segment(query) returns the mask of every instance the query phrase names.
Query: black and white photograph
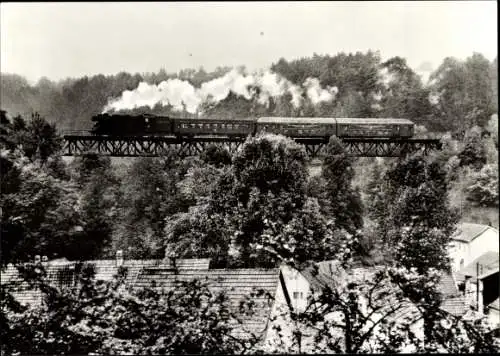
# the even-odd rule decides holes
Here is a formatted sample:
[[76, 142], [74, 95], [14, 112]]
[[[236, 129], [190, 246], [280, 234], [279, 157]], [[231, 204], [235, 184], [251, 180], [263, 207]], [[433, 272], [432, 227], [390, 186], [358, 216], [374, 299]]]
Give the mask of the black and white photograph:
[[0, 355], [70, 355], [331, 354], [500, 353], [498, 123], [498, 8], [496, 0], [429, 1], [309, 1], [1, 2], [0, 7], [0, 301]]

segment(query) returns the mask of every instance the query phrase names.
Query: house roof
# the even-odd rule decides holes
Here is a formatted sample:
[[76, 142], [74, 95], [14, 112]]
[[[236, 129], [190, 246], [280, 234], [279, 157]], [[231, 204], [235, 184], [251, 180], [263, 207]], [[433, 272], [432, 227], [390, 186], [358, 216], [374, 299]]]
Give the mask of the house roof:
[[279, 269], [223, 269], [201, 270], [175, 270], [159, 267], [144, 269], [139, 275], [134, 284], [134, 288], [149, 287], [164, 291], [172, 290], [182, 282], [188, 282], [196, 280], [206, 283], [208, 288], [214, 293], [222, 292], [226, 294], [232, 307], [236, 309], [236, 313], [241, 302], [253, 292], [261, 290], [265, 293], [251, 298], [254, 305], [254, 315], [242, 317], [243, 324], [235, 329], [235, 333], [239, 336], [248, 336], [250, 333], [260, 337], [266, 330], [272, 306], [272, 299], [267, 298], [266, 294], [274, 297], [279, 281]]
[[[325, 261], [317, 264], [316, 268], [311, 266], [301, 271], [302, 274], [310, 284], [311, 288], [316, 291], [326, 285], [330, 285], [339, 281], [346, 280], [362, 282], [363, 280], [368, 281], [372, 279], [376, 272], [383, 269], [383, 266], [365, 267], [355, 267], [348, 271], [343, 270], [339, 264], [334, 262]], [[443, 301], [441, 305], [441, 309], [455, 315], [464, 315], [469, 309], [464, 298], [460, 296], [455, 280], [454, 275], [443, 272], [440, 279], [439, 289], [443, 296]], [[388, 317], [388, 321], [401, 320], [407, 317], [417, 321], [419, 312], [415, 305], [409, 302], [403, 302], [398, 310], [393, 314]], [[388, 298], [388, 305], [393, 305], [397, 302], [391, 292], [383, 298]], [[379, 292], [383, 293], [383, 289]]]
[[[41, 303], [41, 292], [33, 289], [22, 277], [17, 268], [10, 264], [0, 274], [2, 285], [8, 285], [12, 286], [12, 293], [21, 304], [30, 304], [35, 305]], [[76, 266], [79, 262], [62, 259], [46, 262], [42, 262], [49, 283], [61, 287], [72, 285], [74, 282], [74, 274]], [[160, 259], [152, 260], [124, 260], [122, 266], [126, 268], [127, 273], [126, 275], [125, 284], [132, 284], [135, 280], [143, 268], [147, 268], [155, 266], [161, 266], [165, 268], [172, 268], [170, 262]], [[113, 258], [106, 260], [97, 260], [83, 261], [84, 264], [92, 264], [95, 268], [95, 279], [107, 281], [111, 280], [118, 272], [119, 268]], [[176, 261], [176, 266], [179, 270], [190, 269], [194, 269], [201, 270], [209, 268], [210, 259], [180, 259]]]
[[498, 252], [488, 251], [477, 258], [467, 266], [459, 272], [465, 275], [475, 277], [477, 276], [481, 279], [499, 271], [499, 257]]
[[[241, 315], [242, 324], [235, 327], [234, 332], [235, 336], [246, 337], [252, 334], [258, 337], [263, 335], [266, 330], [274, 298], [279, 281], [279, 269], [236, 269], [232, 270], [220, 269], [209, 270], [209, 259], [188, 259], [184, 260], [176, 260], [176, 267], [163, 260], [124, 260], [123, 265], [128, 271], [125, 283], [135, 288], [146, 287], [152, 287], [153, 281], [156, 288], [166, 291], [173, 289], [178, 286], [180, 282], [188, 282], [196, 279], [206, 283], [210, 290], [215, 293], [224, 292], [228, 298], [231, 305], [237, 314], [241, 302], [249, 296], [254, 307], [254, 312], [251, 316]], [[38, 290], [34, 290], [22, 277], [16, 267], [10, 265], [5, 269], [1, 271], [1, 285], [13, 285], [12, 294], [21, 304], [35, 306], [40, 304], [42, 300], [42, 293]], [[61, 286], [74, 281], [74, 273], [77, 262], [73, 261], [58, 261], [54, 263], [43, 263], [49, 282], [55, 285]], [[118, 271], [115, 260], [95, 260], [82, 263], [95, 265], [95, 278], [99, 280], [110, 280]], [[263, 291], [258, 295], [250, 295], [254, 292]]]
[[[318, 267], [310, 266], [300, 272], [310, 284], [313, 289], [319, 289], [326, 284], [331, 283], [332, 279], [331, 276], [335, 276], [336, 281], [342, 278], [348, 278], [352, 280], [370, 280], [376, 272], [382, 270], [384, 266], [362, 267], [355, 267], [346, 272], [337, 261], [324, 261], [316, 264]], [[458, 290], [454, 276], [449, 273], [442, 272], [439, 287], [441, 292], [445, 297], [458, 295]]]
[[496, 231], [498, 233], [496, 229], [490, 226], [481, 224], [471, 223], [462, 223], [457, 226], [457, 230], [453, 238], [455, 240], [461, 241], [469, 243], [489, 229]]
[[443, 299], [443, 302], [441, 304], [441, 309], [455, 316], [463, 316], [470, 308], [465, 297], [463, 296], [453, 296], [455, 297], [450, 297]]
[[[124, 260], [122, 266], [127, 269], [127, 281], [132, 282], [135, 280], [143, 268], [147, 268], [161, 266], [167, 268], [172, 268], [171, 262], [169, 260], [159, 259], [146, 259], [142, 260], [138, 259], [133, 259], [129, 260]], [[86, 261], [86, 263], [93, 264], [96, 268], [96, 273], [95, 278], [99, 280], [111, 280], [117, 273], [119, 268], [116, 263], [116, 260], [112, 259], [106, 260], [94, 260]], [[175, 264], [176, 268], [181, 269], [205, 270], [209, 268], [210, 259], [176, 259]]]
[[493, 309], [499, 311], [500, 311], [500, 298], [497, 298], [496, 300], [491, 303], [486, 307], [489, 309]]
[[456, 282], [454, 276], [450, 273], [443, 272], [442, 271], [440, 280], [439, 289], [442, 294], [444, 298], [451, 297], [458, 295], [458, 290]]

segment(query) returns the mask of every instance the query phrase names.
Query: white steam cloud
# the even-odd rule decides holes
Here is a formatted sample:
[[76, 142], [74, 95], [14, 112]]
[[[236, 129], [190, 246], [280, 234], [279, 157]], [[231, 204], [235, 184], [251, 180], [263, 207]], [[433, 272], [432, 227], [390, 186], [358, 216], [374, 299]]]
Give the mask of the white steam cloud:
[[317, 78], [307, 78], [301, 87], [294, 84], [279, 75], [268, 70], [260, 73], [247, 75], [234, 69], [223, 76], [202, 84], [200, 88], [193, 87], [189, 82], [176, 79], [170, 79], [157, 85], [152, 85], [142, 81], [135, 90], [129, 91], [124, 91], [120, 97], [112, 100], [106, 105], [103, 112], [124, 110], [147, 106], [152, 108], [157, 104], [173, 106], [177, 110], [185, 110], [190, 113], [196, 113], [203, 102], [217, 103], [225, 99], [231, 92], [248, 100], [255, 99], [262, 105], [269, 105], [269, 99], [280, 97], [288, 93], [291, 97], [290, 103], [297, 109], [307, 97], [314, 105], [323, 102], [329, 102], [335, 99], [338, 90], [336, 86], [323, 89]]

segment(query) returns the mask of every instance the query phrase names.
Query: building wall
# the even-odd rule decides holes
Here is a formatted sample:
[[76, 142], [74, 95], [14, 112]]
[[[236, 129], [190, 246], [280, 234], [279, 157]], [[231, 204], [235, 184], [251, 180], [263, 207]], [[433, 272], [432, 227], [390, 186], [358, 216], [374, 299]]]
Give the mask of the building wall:
[[490, 228], [485, 230], [481, 235], [477, 237], [469, 243], [468, 253], [468, 257], [469, 263], [483, 254], [490, 251], [499, 252], [499, 237], [498, 230]]
[[465, 242], [457, 240], [454, 240], [450, 245], [448, 252], [449, 252], [449, 256], [451, 260], [451, 264], [452, 270], [456, 272], [459, 271], [470, 263], [468, 255], [469, 255], [469, 251], [468, 244]]
[[499, 237], [498, 230], [492, 228], [488, 228], [480, 235], [468, 243], [460, 240], [454, 240], [450, 245], [448, 250], [451, 261], [453, 271], [458, 271], [467, 266], [480, 256], [487, 252], [499, 252]]
[[[306, 308], [308, 303], [309, 289], [309, 282], [299, 273], [295, 270], [287, 266], [281, 266], [282, 277], [280, 287], [276, 292], [275, 301], [271, 313], [271, 321], [267, 331], [264, 350], [268, 353], [282, 353], [289, 354], [302, 353], [313, 353], [317, 352], [314, 338], [315, 331], [298, 322], [294, 321], [291, 316], [292, 312], [288, 304], [287, 298], [284, 294], [288, 294], [290, 303], [296, 312], [303, 312]], [[301, 334], [300, 347], [295, 334], [298, 330]], [[294, 299], [294, 292], [296, 297]]]
[[496, 309], [490, 308], [489, 308], [487, 316], [489, 321], [491, 324], [492, 325], [496, 325], [497, 328], [500, 328], [500, 311]]
[[298, 270], [295, 269], [288, 266], [282, 266], [281, 270], [289, 295], [291, 304], [295, 311], [303, 312], [307, 307], [308, 301], [308, 297], [310, 292], [309, 283]]
[[275, 294], [275, 298], [271, 313], [264, 343], [264, 351], [268, 353], [288, 353], [292, 352], [293, 348], [292, 346], [293, 324], [290, 318], [290, 310], [285, 296], [285, 292], [280, 281]]

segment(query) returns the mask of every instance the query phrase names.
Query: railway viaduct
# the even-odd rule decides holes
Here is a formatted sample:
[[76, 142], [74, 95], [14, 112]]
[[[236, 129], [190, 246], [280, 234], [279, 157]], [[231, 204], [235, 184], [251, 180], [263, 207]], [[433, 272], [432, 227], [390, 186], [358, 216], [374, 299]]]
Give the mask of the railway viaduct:
[[[77, 156], [89, 153], [95, 153], [100, 155], [118, 157], [148, 157], [161, 156], [168, 152], [174, 151], [181, 157], [196, 155], [200, 153], [210, 145], [224, 146], [233, 154], [245, 140], [245, 138], [222, 136], [213, 136], [205, 135], [179, 138], [175, 136], [134, 136], [120, 137], [91, 135], [85, 132], [69, 132], [64, 135], [64, 156]], [[349, 138], [342, 141], [348, 153], [353, 156], [362, 157], [400, 157], [420, 150], [425, 154], [441, 148], [441, 142], [437, 139], [413, 139]], [[297, 142], [304, 145], [307, 152], [311, 158], [318, 156], [327, 143], [325, 139], [292, 138]]]

